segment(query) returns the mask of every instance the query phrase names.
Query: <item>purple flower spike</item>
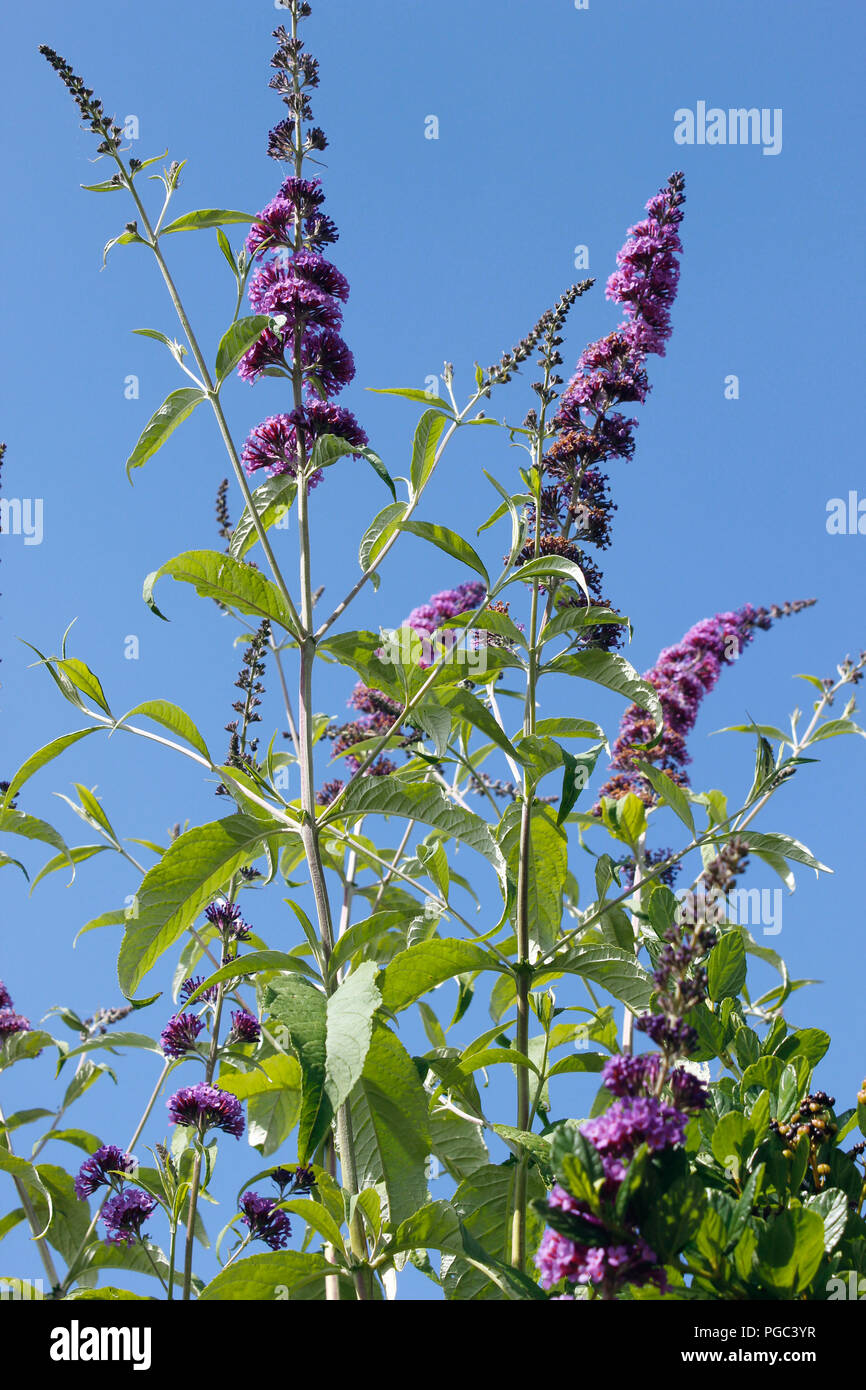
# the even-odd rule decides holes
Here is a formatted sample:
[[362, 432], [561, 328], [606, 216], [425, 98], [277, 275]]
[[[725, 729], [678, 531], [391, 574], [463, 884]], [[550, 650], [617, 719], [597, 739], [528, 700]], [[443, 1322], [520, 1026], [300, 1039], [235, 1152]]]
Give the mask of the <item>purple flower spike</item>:
[[122, 1174], [132, 1175], [136, 1170], [136, 1160], [116, 1145], [103, 1145], [93, 1155], [82, 1164], [74, 1184], [76, 1195], [82, 1200], [86, 1200], [98, 1189], [103, 1186], [117, 1186], [124, 1181]]
[[[182, 984], [179, 993], [179, 998], [185, 1004], [204, 981], [204, 977], [191, 977]], [[218, 986], [209, 986], [200, 997], [200, 1001], [215, 1002], [218, 996]]]
[[4, 982], [0, 980], [0, 1010], [10, 1009], [13, 1008], [13, 1000]]
[[106, 1238], [106, 1244], [121, 1244], [132, 1245], [140, 1238], [142, 1225], [150, 1216], [157, 1205], [156, 1199], [138, 1188], [129, 1188], [107, 1200], [102, 1209], [102, 1219], [109, 1233]]
[[160, 1042], [162, 1050], [166, 1056], [176, 1058], [182, 1057], [195, 1047], [196, 1040], [204, 1027], [204, 1020], [196, 1014], [185, 1013], [172, 1017], [161, 1033]]
[[16, 1014], [12, 1008], [1, 1008], [0, 1013], [0, 1039], [22, 1032], [32, 1031], [30, 1020], [23, 1016]]
[[244, 1215], [242, 1221], [249, 1229], [253, 1240], [261, 1240], [273, 1250], [279, 1250], [286, 1247], [291, 1231], [291, 1226], [288, 1216], [282, 1210], [275, 1210], [277, 1203], [275, 1199], [262, 1196], [253, 1192], [246, 1192], [240, 1202]]
[[257, 1019], [246, 1011], [239, 1010], [232, 1013], [232, 1028], [228, 1039], [229, 1043], [257, 1043], [261, 1035], [261, 1027]]
[[196, 1128], [202, 1136], [210, 1129], [219, 1129], [237, 1138], [243, 1134], [245, 1126], [241, 1104], [235, 1096], [205, 1083], [200, 1083], [193, 1087], [182, 1088], [168, 1100], [169, 1117], [173, 1123]]

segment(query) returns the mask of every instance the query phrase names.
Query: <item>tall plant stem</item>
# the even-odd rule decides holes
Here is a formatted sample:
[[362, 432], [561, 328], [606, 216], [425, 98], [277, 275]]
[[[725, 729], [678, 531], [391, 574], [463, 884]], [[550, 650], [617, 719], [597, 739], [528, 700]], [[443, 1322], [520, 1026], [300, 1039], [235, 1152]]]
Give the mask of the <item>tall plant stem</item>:
[[[196, 1213], [201, 1180], [202, 1155], [201, 1148], [205, 1135], [199, 1134], [194, 1162], [190, 1192], [184, 1256], [182, 1299], [187, 1302], [191, 1296]], [[205, 1078], [208, 1085], [212, 1084], [219, 1048], [219, 1037], [224, 998], [224, 985], [220, 982], [216, 1001], [209, 1054], [205, 1072]]]
[[[523, 779], [516, 915], [516, 941], [517, 947], [516, 986], [517, 999], [516, 1050], [526, 1056], [529, 1044], [530, 994], [534, 968], [530, 960], [529, 885], [533, 802], [537, 783], [527, 767], [523, 772]], [[529, 737], [535, 734], [539, 652], [539, 582], [536, 577], [532, 582], [526, 693], [524, 713], [524, 736]], [[512, 1264], [521, 1271], [525, 1268], [528, 1182], [528, 1153], [521, 1147], [515, 1178], [511, 1250]], [[542, 466], [543, 446], [546, 424], [546, 405], [542, 405], [536, 434], [534, 466], [535, 504], [534, 558], [540, 555]], [[527, 1131], [530, 1124], [530, 1076], [527, 1068], [519, 1063], [516, 1068], [517, 1100], [517, 1129]], [[548, 389], [551, 370], [546, 364], [544, 374], [544, 392]]]

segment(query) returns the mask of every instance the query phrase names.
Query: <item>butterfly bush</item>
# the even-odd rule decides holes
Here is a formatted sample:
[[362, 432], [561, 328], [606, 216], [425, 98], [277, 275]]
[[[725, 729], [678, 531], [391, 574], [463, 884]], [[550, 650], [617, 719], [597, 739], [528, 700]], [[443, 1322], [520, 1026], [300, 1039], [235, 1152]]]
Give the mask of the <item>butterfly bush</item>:
[[[51, 1302], [128, 1298], [144, 1280], [166, 1301], [380, 1301], [419, 1287], [446, 1301], [680, 1302], [691, 1319], [697, 1302], [828, 1301], [866, 1273], [866, 1083], [847, 1109], [818, 1084], [830, 1038], [802, 1024], [808, 998], [781, 958], [725, 913], [725, 895], [756, 872], [826, 870], [810, 849], [774, 823], [777, 790], [792, 778], [813, 777], [832, 737], [864, 734], [853, 717], [866, 654], [841, 660], [834, 675], [807, 676], [812, 712], [732, 729], [724, 766], [740, 793], [691, 786], [691, 747], [719, 679], [776, 620], [795, 615], [807, 642], [812, 599], [726, 610], [728, 571], [718, 568], [719, 603], [639, 675], [626, 652], [642, 652], [647, 590], [610, 597], [600, 558], [613, 545], [615, 512], [633, 507], [627, 479], [654, 364], [671, 347], [684, 246], [685, 176], [647, 171], [645, 215], [628, 230], [605, 288], [620, 322], [581, 350], [579, 319], [593, 280], [568, 285], [499, 359], [467, 376], [445, 362], [440, 396], [411, 386], [375, 389], [417, 418], [406, 457], [382, 458], [343, 396], [356, 372], [344, 325], [349, 295], [325, 188], [327, 137], [312, 113], [320, 68], [306, 41], [319, 21], [307, 0], [283, 0], [269, 84], [285, 108], [266, 141], [280, 174], [251, 212], [212, 206], [177, 212], [184, 162], [131, 158], [121, 125], [62, 55], [42, 46], [95, 144], [109, 216], [125, 198], [130, 221], [114, 223], [106, 257], [133, 245], [151, 258], [183, 339], [152, 331], [185, 380], [155, 411], [127, 460], [130, 477], [164, 448], [192, 411], [210, 412], [227, 461], [216, 473], [215, 548], [184, 551], [145, 578], [144, 600], [158, 618], [171, 603], [170, 579], [193, 587], [208, 618], [194, 634], [211, 661], [237, 643], [243, 664], [225, 698], [228, 750], [217, 756], [201, 719], [149, 689], [127, 717], [112, 707], [112, 692], [64, 637], [59, 656], [34, 651], [81, 724], [0, 781], [0, 829], [56, 854], [40, 871], [98, 872], [94, 848], [119, 856], [126, 903], [85, 926], [117, 928], [119, 1003], [86, 1011], [62, 1004], [33, 1026], [0, 982], [0, 1069], [55, 1053], [63, 1092], [46, 1107], [36, 1066], [32, 1105], [0, 1120], [0, 1176], [12, 1204], [2, 1230], [21, 1226], [44, 1270]], [[209, 790], [211, 817], [159, 831], [114, 826], [104, 797], [79, 780], [71, 806], [100, 844], [74, 845], [30, 810], [30, 778], [62, 757], [86, 769], [87, 733], [173, 757]], [[228, 268], [225, 329], [212, 348], [196, 335], [171, 258], [178, 230]], [[363, 467], [371, 515], [358, 518], [358, 560], [312, 538], [309, 511]], [[407, 537], [436, 551], [436, 593], [374, 594]], [[132, 1136], [118, 1133], [117, 1106], [98, 1104], [132, 1048], [151, 1069]], [[234, 403], [251, 383], [264, 418], [236, 440]], [[66, 1138], [87, 1154], [70, 1172], [41, 1160], [46, 1143]], [[597, 690], [624, 701], [617, 738], [595, 723]], [[86, 1092], [93, 1132], [67, 1116]], [[458, 434], [471, 445], [457, 473], [450, 448]], [[653, 568], [660, 596], [670, 578], [663, 554]], [[705, 303], [696, 257], [688, 293]], [[489, 488], [490, 516], [466, 517]], [[359, 595], [376, 618], [354, 627]], [[779, 978], [765, 990], [755, 965]]]

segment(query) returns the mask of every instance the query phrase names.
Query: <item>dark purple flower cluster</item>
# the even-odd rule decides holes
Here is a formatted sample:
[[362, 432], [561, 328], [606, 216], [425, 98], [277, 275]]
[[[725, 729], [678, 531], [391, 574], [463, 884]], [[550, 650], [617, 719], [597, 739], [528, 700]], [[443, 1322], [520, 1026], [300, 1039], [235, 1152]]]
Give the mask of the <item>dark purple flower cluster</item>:
[[234, 1044], [257, 1043], [261, 1035], [261, 1027], [257, 1018], [243, 1009], [232, 1012], [232, 1026], [227, 1040], [230, 1045]]
[[132, 1245], [141, 1238], [141, 1228], [157, 1206], [157, 1200], [142, 1190], [132, 1187], [108, 1199], [102, 1209], [102, 1219], [109, 1233], [106, 1238], [106, 1244], [121, 1244]]
[[31, 1031], [31, 1023], [26, 1017], [16, 1014], [12, 1008], [2, 1008], [0, 1012], [0, 1040], [18, 1033]]
[[79, 1199], [85, 1200], [102, 1186], [110, 1186], [119, 1190], [124, 1184], [124, 1176], [135, 1173], [136, 1160], [116, 1145], [104, 1145], [95, 1151], [93, 1155], [82, 1164], [74, 1184], [75, 1193]]
[[169, 1057], [178, 1058], [185, 1056], [187, 1052], [195, 1048], [196, 1041], [205, 1026], [203, 1018], [193, 1013], [182, 1013], [172, 1017], [162, 1031], [160, 1038], [160, 1045], [164, 1054]]
[[241, 1137], [245, 1128], [242, 1106], [235, 1096], [206, 1083], [200, 1083], [193, 1087], [182, 1088], [171, 1097], [167, 1103], [171, 1121], [176, 1124], [196, 1128], [201, 1136], [211, 1129], [219, 1129], [237, 1138]]
[[[547, 528], [544, 538], [574, 536], [576, 553], [571, 556], [584, 570], [593, 605], [606, 606], [599, 570], [586, 573], [589, 562], [583, 548], [587, 543], [603, 549], [609, 544], [612, 504], [608, 490], [608, 479], [598, 466], [614, 459], [630, 459], [634, 451], [634, 429], [638, 421], [615, 407], [644, 402], [650, 389], [645, 362], [650, 354], [662, 355], [671, 332], [670, 311], [677, 289], [681, 244], [679, 232], [685, 198], [683, 175], [676, 172], [646, 205], [647, 217], [629, 229], [628, 239], [616, 258], [619, 269], [609, 277], [607, 297], [624, 307], [625, 318], [614, 332], [588, 345], [578, 360], [576, 373], [562, 395], [554, 422], [557, 433], [544, 459], [546, 482], [539, 528]], [[591, 644], [610, 649], [622, 644], [622, 628], [614, 624], [592, 626], [587, 635]], [[566, 599], [572, 605], [585, 606], [585, 596]]]
[[[289, 115], [270, 132], [268, 150], [272, 157], [293, 166], [273, 200], [260, 212], [247, 237], [246, 250], [257, 266], [247, 291], [254, 312], [271, 316], [271, 324], [242, 358], [237, 369], [242, 378], [252, 383], [265, 373], [287, 376], [304, 394], [291, 413], [272, 416], [252, 431], [243, 448], [243, 463], [250, 474], [263, 467], [271, 475], [296, 474], [299, 464], [308, 460], [319, 436], [332, 434], [361, 449], [369, 440], [352, 412], [331, 402], [351, 381], [356, 373], [353, 355], [340, 334], [349, 285], [344, 275], [321, 251], [339, 238], [335, 223], [322, 211], [325, 196], [319, 179], [303, 178], [302, 167], [308, 152], [325, 148], [327, 142], [320, 128], [307, 126], [312, 114], [310, 92], [318, 83], [318, 65], [301, 40], [280, 27], [274, 32], [278, 45], [272, 63], [276, 73], [271, 82], [288, 107]], [[306, 480], [309, 487], [321, 481], [321, 471]]]
[[0, 1042], [6, 1038], [18, 1033], [31, 1031], [31, 1025], [30, 1020], [23, 1016], [15, 1013], [11, 994], [5, 984], [0, 980]]
[[[360, 717], [327, 730], [336, 755], [367, 739], [384, 736], [392, 727], [402, 711], [400, 705], [384, 693], [358, 682], [348, 702], [349, 706], [360, 712]], [[471, 581], [433, 595], [427, 602], [415, 608], [404, 621], [428, 648], [431, 639], [448, 620], [479, 607], [485, 598], [486, 587], [478, 581]], [[343, 789], [341, 779], [334, 779], [324, 785], [316, 797], [319, 805], [327, 805]], [[365, 775], [386, 776], [396, 771], [397, 765], [387, 756], [379, 756]], [[350, 772], [355, 773], [362, 764], [357, 757], [350, 755], [345, 759]], [[456, 631], [445, 638], [446, 644], [455, 644], [459, 639]], [[430, 665], [429, 653], [421, 653], [419, 659], [422, 666]], [[407, 731], [394, 731], [410, 742], [416, 735]]]
[[[195, 992], [204, 982], [204, 977], [191, 977], [184, 981], [179, 992], [181, 1002], [186, 1003]], [[214, 985], [207, 988], [199, 998], [208, 1002], [215, 1002], [218, 996], [218, 986]]]
[[290, 1220], [286, 1213], [278, 1209], [277, 1200], [248, 1191], [242, 1198], [240, 1205], [244, 1214], [242, 1218], [243, 1224], [247, 1226], [253, 1240], [261, 1240], [273, 1250], [279, 1250], [286, 1247], [291, 1231]]
[[271, 1172], [270, 1177], [275, 1184], [279, 1191], [281, 1198], [286, 1195], [286, 1189], [292, 1194], [297, 1192], [306, 1193], [312, 1190], [316, 1183], [316, 1179], [313, 1169], [306, 1165], [299, 1165], [294, 1169], [287, 1169], [280, 1166]]

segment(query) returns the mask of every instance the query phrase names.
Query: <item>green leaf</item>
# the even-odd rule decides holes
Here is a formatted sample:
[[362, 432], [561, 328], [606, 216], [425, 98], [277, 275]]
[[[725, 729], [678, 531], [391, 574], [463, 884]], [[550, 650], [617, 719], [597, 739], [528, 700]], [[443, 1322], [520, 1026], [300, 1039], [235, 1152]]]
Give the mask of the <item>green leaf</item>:
[[313, 1290], [324, 1290], [325, 1277], [339, 1273], [322, 1255], [291, 1250], [255, 1255], [239, 1260], [217, 1275], [202, 1291], [199, 1301], [244, 1301], [255, 1302], [290, 1301]]
[[[465, 1233], [478, 1242], [482, 1259], [486, 1253], [498, 1266], [510, 1263], [511, 1226], [517, 1165], [510, 1163], [479, 1169], [459, 1185], [452, 1201]], [[491, 1281], [494, 1265], [485, 1271], [457, 1256], [443, 1261], [442, 1275], [446, 1298], [451, 1301], [485, 1301], [498, 1298], [498, 1284]], [[536, 1214], [531, 1209], [528, 1220], [527, 1243], [529, 1250], [535, 1250], [540, 1242], [543, 1226]], [[546, 1190], [536, 1170], [530, 1170], [527, 1183], [529, 1200], [541, 1198]]]
[[[282, 474], [267, 480], [252, 492], [253, 503], [263, 529], [267, 530], [281, 520], [294, 503], [297, 492], [297, 483], [288, 474]], [[259, 539], [254, 514], [246, 506], [232, 533], [229, 548], [230, 557], [240, 561]]]
[[198, 404], [206, 398], [204, 392], [196, 388], [179, 388], [171, 393], [148, 422], [126, 464], [127, 475], [131, 476], [132, 470], [142, 466], [160, 449], [174, 430], [189, 417]]
[[91, 726], [54, 739], [29, 757], [19, 768], [11, 780], [2, 802], [3, 808], [7, 807], [23, 786], [37, 771], [80, 740], [97, 731], [102, 726]]
[[213, 761], [203, 737], [190, 717], [182, 708], [168, 701], [162, 700], [150, 700], [138, 705], [129, 711], [118, 722], [119, 726], [135, 716], [144, 716], [163, 726], [180, 737], [197, 751], [212, 765]]
[[438, 410], [426, 410], [418, 423], [414, 437], [410, 476], [413, 495], [417, 495], [426, 483], [434, 467], [438, 442], [448, 419]]
[[821, 1217], [824, 1225], [824, 1250], [826, 1254], [832, 1253], [844, 1235], [849, 1216], [849, 1200], [847, 1194], [839, 1188], [825, 1188], [821, 1191], [807, 1198], [804, 1205], [807, 1210], [815, 1212]]
[[[446, 837], [452, 837], [466, 844], [485, 857], [502, 877], [504, 873], [504, 861], [487, 823], [480, 817], [453, 804], [435, 787], [406, 782], [393, 777], [361, 778], [350, 785], [342, 802], [330, 819], [351, 820], [374, 813], [419, 821], [438, 830]], [[326, 810], [319, 823], [324, 826], [330, 820]]]
[[425, 1203], [427, 1196], [425, 1166], [430, 1147], [428, 1124], [428, 1099], [412, 1059], [395, 1035], [381, 1023], [375, 1021], [362, 1076], [352, 1095], [351, 1106], [359, 1184], [361, 1188], [383, 1182], [387, 1193], [389, 1221], [398, 1224]]
[[158, 1043], [150, 1036], [133, 1032], [115, 1031], [102, 1035], [97, 1035], [64, 1053], [59, 1060], [57, 1073], [70, 1058], [90, 1053], [94, 1050], [111, 1050], [129, 1048], [145, 1050], [160, 1053], [161, 1049]]
[[576, 585], [585, 594], [588, 605], [591, 600], [585, 577], [579, 566], [573, 561], [561, 556], [541, 556], [527, 562], [497, 586], [496, 593], [513, 582], [552, 578], [563, 580]]
[[185, 552], [167, 562], [144, 581], [143, 599], [158, 617], [164, 618], [153, 600], [153, 588], [160, 578], [167, 575], [181, 582], [193, 584], [199, 595], [217, 600], [241, 613], [261, 619], [267, 618], [295, 636], [293, 620], [277, 587], [256, 569], [219, 552], [203, 550]]
[[[566, 884], [568, 853], [567, 836], [557, 825], [555, 818], [548, 808], [534, 804], [531, 811], [528, 851], [526, 864], [530, 944], [538, 946], [542, 952], [551, 949], [557, 939], [562, 915], [562, 897]], [[500, 841], [510, 876], [517, 883], [521, 848], [522, 803], [516, 802], [505, 812], [500, 829]]]
[[482, 561], [473, 547], [457, 533], [441, 525], [425, 522], [405, 521], [401, 529], [429, 542], [466, 565], [482, 577], [486, 586], [490, 585], [489, 575]]
[[800, 863], [815, 870], [816, 875], [820, 872], [832, 873], [833, 871], [814, 857], [806, 847], [796, 840], [788, 836], [774, 833], [760, 833], [747, 829], [737, 835], [748, 844], [749, 849], [762, 854], [774, 854], [797, 863]]
[[387, 967], [381, 976], [382, 1006], [393, 1013], [399, 1012], [434, 988], [460, 974], [490, 970], [499, 971], [504, 969], [492, 955], [476, 944], [454, 938], [421, 942], [402, 951]]
[[761, 1281], [781, 1297], [794, 1298], [808, 1289], [819, 1267], [824, 1254], [825, 1238], [824, 1222], [819, 1212], [803, 1208], [792, 1208], [775, 1217], [758, 1237], [757, 1248], [757, 1273]]
[[634, 764], [650, 783], [663, 804], [668, 805], [691, 832], [695, 835], [695, 823], [687, 797], [681, 788], [663, 771], [644, 761], [636, 760]]
[[328, 1131], [333, 1113], [326, 1091], [327, 1002], [324, 994], [306, 981], [293, 978], [272, 982], [265, 990], [265, 1005], [286, 1029], [293, 1049], [301, 1066], [303, 1080], [301, 1109], [299, 1118], [298, 1161], [304, 1164]]
[[270, 316], [258, 314], [241, 318], [232, 323], [223, 336], [218, 347], [215, 369], [217, 384], [221, 383], [237, 365], [241, 358], [258, 340], [271, 321]]
[[333, 465], [339, 458], [350, 456], [359, 456], [366, 460], [389, 489], [396, 503], [396, 490], [395, 485], [384, 463], [377, 453], [368, 447], [352, 444], [339, 436], [331, 434], [325, 434], [318, 437], [314, 446], [311, 461], [311, 468], [320, 469]]
[[187, 998], [187, 1007], [197, 1002], [208, 989], [227, 980], [237, 980], [264, 973], [288, 971], [306, 975], [313, 973], [311, 966], [300, 957], [273, 950], [262, 950], [248, 953], [221, 967], [206, 978], [198, 988]]
[[438, 1109], [433, 1106], [428, 1119], [432, 1154], [440, 1161], [451, 1178], [458, 1183], [489, 1163], [490, 1159], [488, 1150], [483, 1138], [482, 1128], [450, 1110]]
[[249, 224], [256, 221], [255, 217], [239, 211], [218, 209], [199, 209], [185, 214], [171, 222], [160, 230], [160, 236], [182, 231], [214, 228], [234, 224]]
[[712, 1000], [717, 1002], [729, 997], [734, 998], [738, 996], [746, 982], [747, 970], [745, 945], [739, 933], [731, 932], [725, 935], [710, 952], [707, 963], [709, 996]]
[[390, 539], [400, 528], [400, 522], [406, 510], [406, 504], [402, 502], [393, 502], [382, 509], [373, 520], [362, 538], [359, 549], [359, 562], [362, 572], [366, 573], [375, 562], [381, 551]]
[[343, 981], [327, 1002], [326, 1089], [333, 1112], [342, 1105], [361, 1078], [372, 1035], [373, 1019], [382, 998], [376, 979], [380, 971], [374, 962], [364, 962]]
[[13, 809], [0, 810], [0, 832], [11, 833], [30, 840], [34, 840], [48, 844], [59, 851], [73, 867], [73, 862], [70, 852], [63, 837], [48, 823]]
[[417, 388], [367, 388], [374, 394], [387, 394], [402, 397], [414, 401], [436, 407], [450, 414], [452, 413], [452, 406], [444, 399]]
[[664, 717], [658, 693], [650, 683], [640, 678], [630, 663], [620, 656], [597, 650], [592, 649], [576, 653], [564, 654], [553, 659], [545, 668], [549, 672], [570, 675], [590, 680], [622, 695], [652, 715], [655, 721], [657, 734], [661, 734], [664, 724]]
[[711, 1144], [713, 1154], [720, 1166], [733, 1175], [738, 1181], [742, 1182], [746, 1163], [755, 1146], [755, 1131], [744, 1115], [737, 1111], [730, 1111], [721, 1118], [713, 1133]]
[[32, 1199], [42, 1198], [44, 1203], [42, 1218], [38, 1223], [39, 1229], [33, 1233], [34, 1236], [44, 1236], [53, 1216], [52, 1199], [43, 1182], [37, 1169], [25, 1159], [12, 1155], [4, 1148], [0, 1146], [0, 1171], [4, 1171], [24, 1187]]
[[551, 974], [558, 972], [576, 973], [600, 984], [635, 1013], [643, 1012], [649, 1009], [653, 990], [652, 978], [635, 959], [632, 953], [613, 945], [593, 946], [588, 945], [575, 947], [564, 958], [556, 957], [550, 967]]
[[118, 978], [124, 995], [131, 997], [145, 976], [163, 953], [194, 923], [195, 919], [240, 868], [248, 866], [260, 855], [262, 838], [267, 829], [261, 822], [237, 814], [187, 831], [171, 844], [163, 857], [145, 876], [129, 914], [118, 960]]
[[426, 697], [421, 706], [421, 714], [430, 710], [431, 706], [447, 709], [454, 718], [465, 720], [480, 731], [507, 754], [516, 758], [517, 752], [489, 709], [471, 691], [459, 686], [452, 688], [437, 688]]
[[574, 755], [561, 748], [563, 767], [563, 780], [557, 817], [557, 824], [562, 825], [573, 809], [582, 791], [587, 784], [603, 747], [600, 743], [597, 747], [582, 754]]
[[536, 724], [536, 736], [550, 736], [554, 738], [571, 738], [604, 739], [604, 732], [599, 725], [591, 721], [562, 717], [557, 717], [539, 720]]

